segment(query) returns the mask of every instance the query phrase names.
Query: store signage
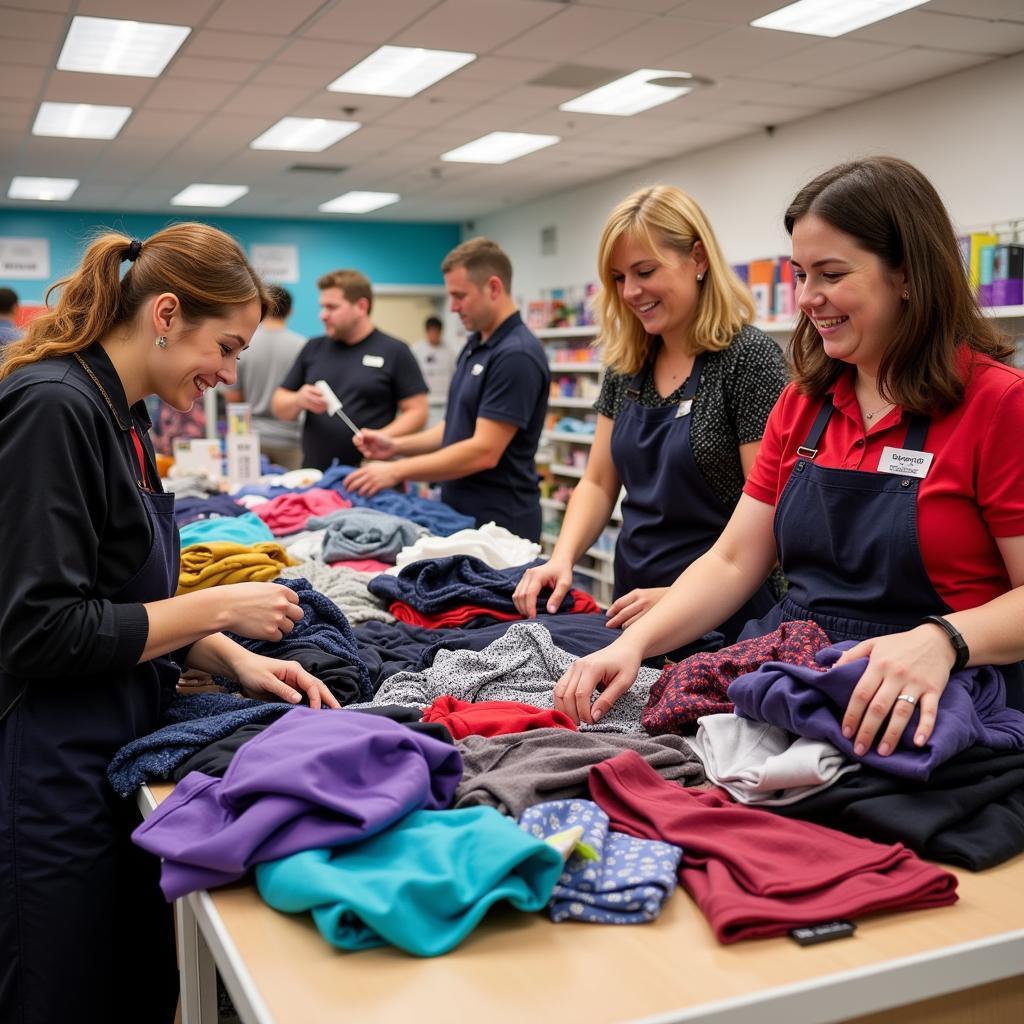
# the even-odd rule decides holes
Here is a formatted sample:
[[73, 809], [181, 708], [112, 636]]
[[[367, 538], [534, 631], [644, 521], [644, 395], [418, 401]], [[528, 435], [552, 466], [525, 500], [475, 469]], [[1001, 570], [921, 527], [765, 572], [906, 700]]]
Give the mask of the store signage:
[[257, 273], [267, 282], [280, 284], [299, 283], [299, 260], [298, 247], [294, 245], [253, 244], [250, 248], [250, 258]]
[[49, 240], [45, 238], [13, 237], [0, 237], [0, 278], [24, 280], [50, 279], [50, 247]]

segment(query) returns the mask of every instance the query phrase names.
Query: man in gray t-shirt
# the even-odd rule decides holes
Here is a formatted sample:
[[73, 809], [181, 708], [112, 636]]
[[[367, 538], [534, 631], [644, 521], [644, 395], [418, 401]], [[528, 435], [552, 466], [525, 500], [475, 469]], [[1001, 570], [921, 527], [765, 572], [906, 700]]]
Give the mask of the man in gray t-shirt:
[[263, 321], [254, 333], [250, 347], [238, 361], [236, 387], [225, 392], [225, 399], [230, 402], [245, 401], [251, 405], [253, 429], [259, 436], [262, 453], [287, 470], [302, 467], [302, 420], [282, 421], [271, 413], [271, 397], [288, 373], [306, 342], [305, 338], [287, 328], [285, 323], [292, 309], [292, 299], [287, 289], [271, 284], [268, 289], [274, 302]]

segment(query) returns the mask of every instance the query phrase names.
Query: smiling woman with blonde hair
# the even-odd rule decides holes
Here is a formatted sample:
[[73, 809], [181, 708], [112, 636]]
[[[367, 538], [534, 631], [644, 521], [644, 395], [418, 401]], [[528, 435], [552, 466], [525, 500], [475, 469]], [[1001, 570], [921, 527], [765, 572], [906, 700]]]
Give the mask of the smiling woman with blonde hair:
[[[755, 459], [768, 415], [787, 380], [782, 351], [769, 336], [749, 325], [755, 311], [749, 293], [726, 262], [706, 216], [694, 200], [675, 186], [659, 185], [636, 191], [611, 212], [599, 243], [598, 266], [602, 287], [597, 299], [602, 357], [606, 370], [596, 407], [598, 422], [585, 473], [568, 506], [557, 544], [548, 563], [527, 572], [517, 590], [515, 601], [522, 614], [535, 615], [537, 594], [545, 586], [553, 588], [547, 610], [555, 610], [571, 584], [573, 564], [603, 530], [623, 486], [622, 525], [615, 556], [615, 600], [609, 610], [608, 625], [629, 627], [655, 603], [680, 572], [711, 547], [728, 520]], [[775, 597], [766, 584], [723, 630], [730, 640], [736, 626], [771, 607]]]

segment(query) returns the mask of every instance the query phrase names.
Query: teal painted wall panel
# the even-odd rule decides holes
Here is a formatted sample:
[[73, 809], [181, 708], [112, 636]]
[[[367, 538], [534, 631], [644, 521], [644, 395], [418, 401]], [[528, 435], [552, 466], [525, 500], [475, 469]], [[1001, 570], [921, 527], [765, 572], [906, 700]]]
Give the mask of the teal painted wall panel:
[[[253, 244], [293, 244], [299, 248], [299, 284], [285, 284], [294, 297], [294, 311], [288, 326], [307, 337], [320, 333], [316, 280], [322, 273], [345, 266], [360, 269], [377, 285], [443, 285], [440, 265], [446, 253], [461, 241], [459, 224], [439, 223], [273, 220], [269, 219], [196, 217], [233, 235], [246, 249]], [[43, 237], [50, 241], [51, 281], [66, 275], [77, 263], [91, 236], [103, 229], [114, 229], [142, 239], [172, 222], [191, 219], [188, 215], [176, 216], [95, 212], [0, 209], [0, 236]], [[50, 281], [0, 280], [0, 286], [12, 287], [25, 302], [40, 302]]]

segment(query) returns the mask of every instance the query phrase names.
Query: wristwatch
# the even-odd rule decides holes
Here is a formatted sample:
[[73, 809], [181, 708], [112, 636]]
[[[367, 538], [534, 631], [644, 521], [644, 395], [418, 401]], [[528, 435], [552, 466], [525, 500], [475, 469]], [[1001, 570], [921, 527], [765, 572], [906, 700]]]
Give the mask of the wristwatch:
[[970, 656], [970, 650], [960, 631], [946, 619], [938, 615], [930, 615], [923, 618], [920, 624], [930, 623], [939, 626], [948, 636], [956, 656], [951, 673], [958, 672], [966, 666]]

